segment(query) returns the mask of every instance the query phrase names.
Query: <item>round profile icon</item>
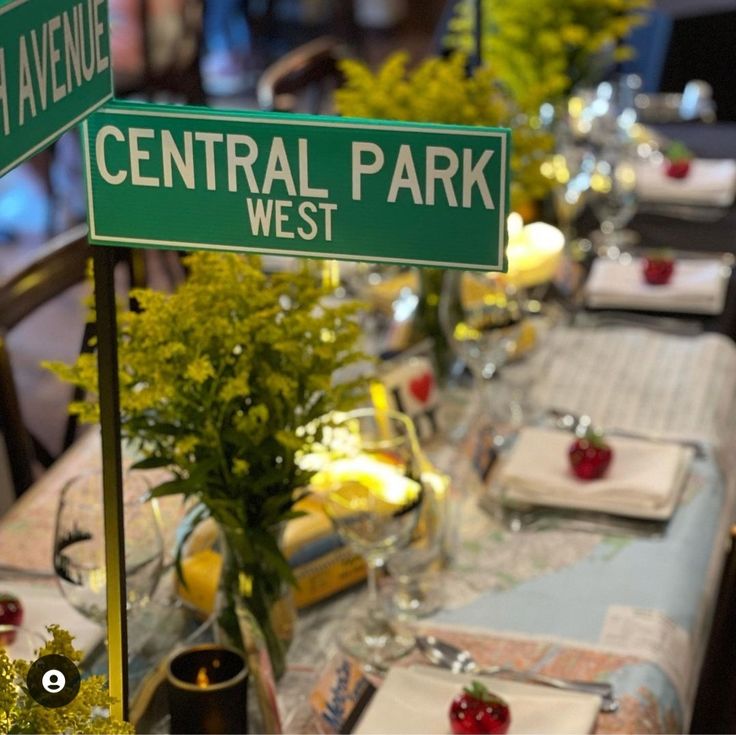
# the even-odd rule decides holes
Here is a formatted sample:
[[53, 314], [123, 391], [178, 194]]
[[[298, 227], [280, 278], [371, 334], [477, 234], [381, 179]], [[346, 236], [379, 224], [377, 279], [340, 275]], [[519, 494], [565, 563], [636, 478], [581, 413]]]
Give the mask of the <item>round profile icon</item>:
[[33, 699], [44, 707], [55, 708], [68, 704], [78, 695], [81, 679], [80, 672], [74, 663], [67, 657], [57, 654], [51, 654], [41, 657], [33, 662], [29, 669], [26, 679], [28, 690]]

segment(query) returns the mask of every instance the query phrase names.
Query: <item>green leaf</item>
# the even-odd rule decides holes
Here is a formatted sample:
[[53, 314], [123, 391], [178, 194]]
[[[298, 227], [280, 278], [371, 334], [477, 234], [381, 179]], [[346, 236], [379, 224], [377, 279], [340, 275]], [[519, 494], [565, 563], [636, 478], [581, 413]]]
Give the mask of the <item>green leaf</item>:
[[154, 469], [168, 466], [171, 464], [171, 460], [163, 457], [152, 456], [136, 462], [132, 465], [132, 469]]
[[253, 529], [251, 533], [258, 549], [280, 577], [291, 584], [296, 586], [296, 580], [289, 564], [278, 545], [274, 535], [263, 529]]
[[197, 491], [197, 483], [192, 483], [191, 478], [186, 479], [178, 479], [165, 482], [153, 488], [150, 493], [151, 497], [157, 498], [177, 494], [189, 494]]

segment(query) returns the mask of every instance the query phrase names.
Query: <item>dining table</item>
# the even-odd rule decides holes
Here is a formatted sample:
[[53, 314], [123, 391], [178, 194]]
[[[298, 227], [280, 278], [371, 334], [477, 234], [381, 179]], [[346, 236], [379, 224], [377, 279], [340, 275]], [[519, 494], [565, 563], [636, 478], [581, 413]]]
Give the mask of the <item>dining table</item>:
[[[489, 424], [476, 388], [461, 384], [443, 389], [441, 432], [424, 447], [432, 462], [451, 478], [448, 562], [437, 581], [443, 590], [444, 606], [437, 614], [417, 622], [413, 629], [455, 643], [486, 664], [500, 664], [558, 677], [612, 682], [620, 706], [616, 712], [598, 714], [595, 732], [684, 732], [688, 729], [715, 609], [736, 500], [736, 472], [730, 426], [736, 376], [736, 346], [724, 335], [679, 336], [636, 327], [591, 328], [568, 326], [548, 335], [537, 356], [545, 365], [535, 384], [535, 398], [549, 410], [563, 399], [572, 411], [593, 411], [606, 426], [688, 443], [696, 447], [678, 505], [667, 521], [641, 527], [613, 518], [578, 520], [543, 513], [529, 521], [506, 511], [499, 502], [496, 473], [481, 477], [479, 451]], [[0, 520], [0, 584], [12, 591], [15, 583], [45, 586], [47, 611], [73, 623], [66, 601], [52, 589], [54, 520], [59, 494], [68, 478], [100, 464], [99, 432], [91, 428]], [[334, 706], [320, 707], [335, 691], [337, 676], [347, 668], [362, 676], [360, 663], [344, 656], [334, 645], [336, 627], [364, 602], [365, 589], [359, 586], [300, 612], [296, 637], [290, 650], [288, 671], [278, 686], [283, 720], [286, 732], [337, 731]], [[575, 390], [565, 378], [586, 353], [583, 370], [605, 358], [606, 353], [650, 355], [647, 371], [626, 371], [624, 361], [592, 383], [595, 400]], [[666, 411], [653, 387], [666, 372], [672, 402], [688, 389], [699, 396], [699, 404]], [[171, 540], [182, 504], [170, 497], [162, 512]], [[168, 653], [169, 640], [145, 659], [151, 667]], [[401, 668], [422, 662], [416, 651], [397, 663]], [[133, 698], [146, 676], [138, 663]], [[679, 369], [665, 371], [674, 360]], [[617, 411], [624, 402], [631, 410]], [[380, 686], [374, 672], [369, 680]]]
[[[636, 248], [642, 253], [650, 249], [671, 249], [676, 257], [679, 251], [684, 257], [705, 257], [736, 256], [736, 206], [708, 206], [640, 201], [636, 212], [629, 226], [640, 238]], [[713, 160], [736, 159], [736, 122], [705, 123], [701, 122], [672, 122], [651, 126], [652, 135], [659, 137], [659, 146], [666, 147], [668, 141], [681, 141], [699, 158]], [[689, 314], [684, 310], [677, 315], [683, 325], [689, 325], [693, 329], [718, 332], [736, 339], [736, 275], [732, 272], [729, 280], [723, 309], [717, 315]], [[583, 239], [596, 230], [597, 222], [591, 211], [586, 209], [575, 226], [576, 232]], [[591, 251], [581, 268], [587, 273], [595, 254]], [[639, 310], [639, 314], [656, 317], [658, 312]]]
[[[665, 441], [690, 448], [687, 473], [671, 515], [654, 523], [607, 514], [557, 513], [547, 508], [519, 509], [506, 504], [498, 475], [514, 445], [498, 453], [487, 442], [493, 427], [481, 388], [460, 379], [441, 388], [439, 432], [423, 447], [431, 462], [450, 478], [446, 563], [435, 579], [445, 601], [439, 612], [410, 624], [411, 630], [451, 642], [471, 652], [481, 664], [508, 666], [555, 677], [612, 683], [619, 706], [615, 712], [600, 712], [592, 726], [595, 732], [688, 732], [703, 674], [709, 670], [714, 624], [734, 610], [717, 610], [725, 595], [720, 583], [728, 563], [732, 525], [736, 519], [736, 405], [736, 282], [731, 275], [724, 313], [710, 317], [676, 314], [680, 323], [702, 325], [703, 331], [659, 329], [656, 321], [607, 325], [583, 318], [553, 327], [533, 352], [533, 382], [528, 386], [542, 424], [562, 415], [591, 415], [606, 429], [655, 443]], [[301, 611], [285, 674], [277, 688], [284, 732], [339, 732], [350, 717], [341, 683], [347, 677], [366, 678], [379, 692], [383, 676], [341, 653], [335, 643], [337, 626], [365, 604], [365, 588], [359, 585]], [[63, 621], [99, 650], [99, 641], [60, 594], [54, 579], [53, 551], [55, 515], [62, 488], [72, 477], [101, 465], [99, 431], [92, 426], [0, 519], [0, 588], [37, 591], [48, 622]], [[644, 243], [680, 249], [736, 253], [736, 207], [731, 206], [710, 222], [641, 210], [631, 223]], [[137, 649], [131, 672], [131, 707], [144, 694], [146, 678], [174, 648], [176, 635], [188, 636], [198, 628], [177, 600], [170, 577], [151, 617], [148, 644]], [[700, 156], [736, 157], [736, 124], [680, 124], [660, 128], [667, 137], [685, 140]], [[173, 496], [161, 502], [166, 538], [172, 545], [183, 503]], [[395, 665], [407, 669], [426, 662], [416, 649]], [[165, 627], [175, 614], [183, 620], [181, 627]], [[142, 713], [147, 728], [156, 720]], [[355, 715], [350, 725], [361, 727]]]

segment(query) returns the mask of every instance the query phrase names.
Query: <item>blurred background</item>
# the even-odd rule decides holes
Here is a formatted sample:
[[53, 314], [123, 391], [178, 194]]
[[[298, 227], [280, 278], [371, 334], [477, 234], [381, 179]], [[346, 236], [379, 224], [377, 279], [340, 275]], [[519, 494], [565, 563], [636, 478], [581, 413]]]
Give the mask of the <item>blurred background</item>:
[[[327, 112], [332, 110], [331, 91], [341, 83], [336, 58], [357, 58], [376, 70], [396, 50], [406, 50], [410, 69], [428, 56], [448, 53], [448, 29], [458, 12], [454, 0], [109, 0], [115, 92], [117, 97], [245, 109]], [[667, 122], [695, 119], [708, 122], [736, 120], [736, 94], [731, 76], [736, 65], [736, 0], [661, 0], [650, 5], [645, 25], [635, 28], [625, 39], [635, 51], [634, 59], [616, 63], [615, 71], [637, 73], [651, 120]], [[50, 148], [0, 179], [0, 283], [32, 261], [49, 239], [85, 220], [84, 184], [77, 132], [70, 132]], [[49, 357], [69, 361], [77, 355], [84, 325], [83, 285], [78, 285], [36, 312], [9, 333], [8, 344], [24, 421], [53, 457], [62, 449], [68, 391], [38, 364]], [[121, 269], [120, 279], [136, 279], [166, 289], [178, 279], [178, 259], [170, 253], [137, 254], [137, 264]]]

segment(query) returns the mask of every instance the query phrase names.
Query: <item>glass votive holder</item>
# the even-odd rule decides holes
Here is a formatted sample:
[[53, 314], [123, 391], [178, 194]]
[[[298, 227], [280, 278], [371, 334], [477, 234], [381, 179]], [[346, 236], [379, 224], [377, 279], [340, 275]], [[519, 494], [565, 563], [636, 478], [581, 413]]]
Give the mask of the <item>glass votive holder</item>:
[[204, 644], [176, 651], [170, 658], [167, 667], [167, 686], [171, 719], [170, 732], [175, 735], [182, 735], [186, 733], [200, 733], [204, 735], [247, 733], [247, 668], [242, 654], [233, 648], [216, 644]]

